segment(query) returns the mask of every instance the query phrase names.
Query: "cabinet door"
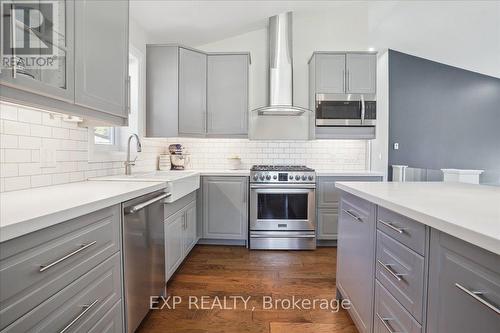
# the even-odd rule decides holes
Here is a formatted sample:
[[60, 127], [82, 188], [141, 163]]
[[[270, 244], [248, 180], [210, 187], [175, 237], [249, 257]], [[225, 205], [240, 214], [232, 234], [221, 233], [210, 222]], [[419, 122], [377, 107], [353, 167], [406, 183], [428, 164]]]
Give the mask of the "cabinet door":
[[247, 240], [248, 211], [247, 201], [248, 193], [248, 182], [247, 177], [203, 177], [203, 234], [204, 238], [215, 239], [232, 239]]
[[184, 242], [184, 248], [185, 256], [187, 256], [192, 248], [195, 244], [197, 239], [197, 217], [196, 202], [192, 202], [192, 203], [188, 205], [185, 209], [185, 219]]
[[318, 211], [318, 227], [317, 240], [336, 240], [338, 232], [338, 209], [333, 209], [319, 208]]
[[180, 48], [179, 52], [179, 130], [179, 134], [187, 134], [204, 135], [206, 132], [206, 111], [207, 113], [206, 102], [207, 76], [206, 70], [207, 66], [207, 57], [205, 54], [182, 48]]
[[376, 69], [377, 56], [374, 54], [357, 54], [347, 54], [346, 62], [347, 76], [347, 86], [346, 93], [376, 94]]
[[471, 244], [432, 229], [431, 234], [431, 240], [429, 270], [428, 314], [427, 333], [464, 333], [472, 332], [491, 333], [498, 332], [500, 327], [500, 256], [479, 248]]
[[380, 181], [383, 179], [377, 176], [357, 177], [318, 177], [317, 192], [318, 190], [318, 199], [317, 203], [318, 207], [338, 208], [340, 197], [341, 191], [335, 187], [335, 182], [350, 181]]
[[[11, 8], [3, 7], [6, 32], [5, 38], [14, 38], [14, 48], [5, 48], [2, 55], [10, 60], [9, 65], [0, 70], [0, 83], [22, 90], [70, 102], [74, 102], [74, 25], [74, 0], [60, 0], [47, 3], [38, 4], [32, 0], [28, 4], [22, 3], [24, 9], [16, 8], [17, 3], [13, 2], [16, 20], [12, 22]], [[39, 28], [35, 22], [27, 23], [34, 25], [31, 33], [21, 27], [26, 23], [22, 20], [33, 15], [27, 9], [31, 6], [35, 13], [40, 13], [43, 17], [42, 24]], [[29, 37], [29, 47], [22, 42]], [[13, 24], [16, 24], [16, 28], [12, 30]]]
[[82, 106], [125, 118], [128, 116], [128, 22], [129, 4], [127, 0], [122, 1], [106, 0], [101, 1], [83, 0], [77, 0], [75, 6], [75, 103]]
[[344, 298], [351, 301], [352, 306], [349, 312], [358, 329], [362, 333], [372, 332], [375, 270], [375, 205], [359, 198], [343, 192], [341, 201], [338, 234], [337, 261], [337, 287]]
[[315, 67], [316, 75], [316, 93], [345, 93], [345, 61], [346, 57], [345, 54], [317, 54]]
[[165, 242], [166, 256], [165, 254], [166, 262], [166, 277], [167, 281], [173, 274], [179, 265], [182, 261], [184, 257], [184, 224], [185, 218], [184, 211], [182, 210], [168, 218], [165, 222]]
[[234, 55], [226, 54], [224, 55], [209, 55], [208, 60], [207, 113], [207, 133], [217, 135], [248, 135], [248, 55], [236, 54]]

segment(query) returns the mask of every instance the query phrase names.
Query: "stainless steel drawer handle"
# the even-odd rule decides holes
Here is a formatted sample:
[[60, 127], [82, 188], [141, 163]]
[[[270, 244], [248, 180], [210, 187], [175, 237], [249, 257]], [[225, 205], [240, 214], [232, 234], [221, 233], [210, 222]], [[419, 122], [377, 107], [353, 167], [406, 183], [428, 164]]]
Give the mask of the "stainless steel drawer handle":
[[173, 194], [169, 193], [165, 193], [142, 203], [129, 207], [125, 207], [124, 210], [124, 215], [133, 214], [142, 209], [156, 202], [171, 196]]
[[393, 321], [395, 319], [391, 318], [385, 318], [381, 317], [377, 312], [377, 316], [378, 318], [382, 323], [388, 332], [393, 333], [406, 333], [404, 332], [398, 332], [394, 331], [388, 323], [389, 321]]
[[500, 308], [497, 306], [489, 302], [481, 296], [485, 293], [483, 292], [475, 291], [471, 291], [458, 283], [455, 283], [455, 286], [462, 291], [480, 303], [493, 311], [498, 315], [500, 315]]
[[40, 265], [40, 267], [39, 272], [43, 272], [51, 268], [69, 258], [81, 252], [97, 243], [97, 241], [93, 241], [93, 242], [86, 244], [81, 245], [81, 247], [53, 262], [49, 264], [45, 265]]
[[359, 222], [363, 222], [363, 219], [350, 211], [351, 210], [347, 210], [343, 209], [344, 212], [354, 219]]
[[392, 276], [399, 282], [403, 281], [402, 280], [401, 276], [404, 276], [404, 274], [397, 273], [390, 267], [393, 265], [386, 264], [379, 260], [376, 261]]
[[398, 232], [399, 234], [403, 234], [406, 228], [400, 228], [393, 225], [392, 223], [379, 219], [378, 221], [382, 224], [391, 229], [394, 231]]
[[91, 308], [95, 306], [99, 301], [99, 299], [97, 299], [90, 304], [86, 304], [82, 306], [83, 310], [83, 311], [68, 324], [59, 332], [62, 333], [63, 333], [67, 331], [81, 318], [88, 312], [92, 309]]

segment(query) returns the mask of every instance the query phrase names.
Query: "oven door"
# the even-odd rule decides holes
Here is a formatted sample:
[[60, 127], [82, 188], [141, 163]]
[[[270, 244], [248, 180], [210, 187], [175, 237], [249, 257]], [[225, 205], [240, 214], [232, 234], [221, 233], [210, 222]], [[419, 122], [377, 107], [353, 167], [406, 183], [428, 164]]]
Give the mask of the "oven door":
[[250, 230], [257, 231], [301, 231], [306, 230], [315, 231], [315, 184], [256, 184], [251, 186], [250, 197]]
[[360, 100], [343, 101], [339, 100], [334, 101], [330, 100], [325, 101], [318, 101], [316, 108], [316, 126], [361, 126], [363, 117], [363, 102]]

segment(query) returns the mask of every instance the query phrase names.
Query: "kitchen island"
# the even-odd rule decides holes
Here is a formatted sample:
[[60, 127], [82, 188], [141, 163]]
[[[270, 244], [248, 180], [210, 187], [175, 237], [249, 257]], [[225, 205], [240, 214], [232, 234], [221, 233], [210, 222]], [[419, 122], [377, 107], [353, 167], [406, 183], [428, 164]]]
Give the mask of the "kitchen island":
[[434, 333], [497, 332], [500, 325], [500, 188], [478, 185], [451, 183], [406, 183], [342, 182], [335, 185], [342, 191], [339, 224], [337, 287], [339, 297], [350, 299], [352, 306], [349, 312], [360, 332], [423, 332]]

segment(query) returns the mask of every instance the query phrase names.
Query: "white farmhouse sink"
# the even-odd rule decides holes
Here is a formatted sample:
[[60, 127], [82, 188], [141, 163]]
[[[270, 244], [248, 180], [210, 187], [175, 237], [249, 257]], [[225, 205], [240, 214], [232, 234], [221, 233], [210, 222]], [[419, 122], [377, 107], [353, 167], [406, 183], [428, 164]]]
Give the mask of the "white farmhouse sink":
[[165, 201], [169, 203], [173, 202], [194, 191], [200, 187], [200, 175], [198, 172], [190, 171], [156, 171], [158, 172], [142, 173], [138, 173], [130, 175], [120, 175], [92, 178], [88, 180], [109, 181], [142, 181], [167, 182], [167, 191], [172, 194]]

